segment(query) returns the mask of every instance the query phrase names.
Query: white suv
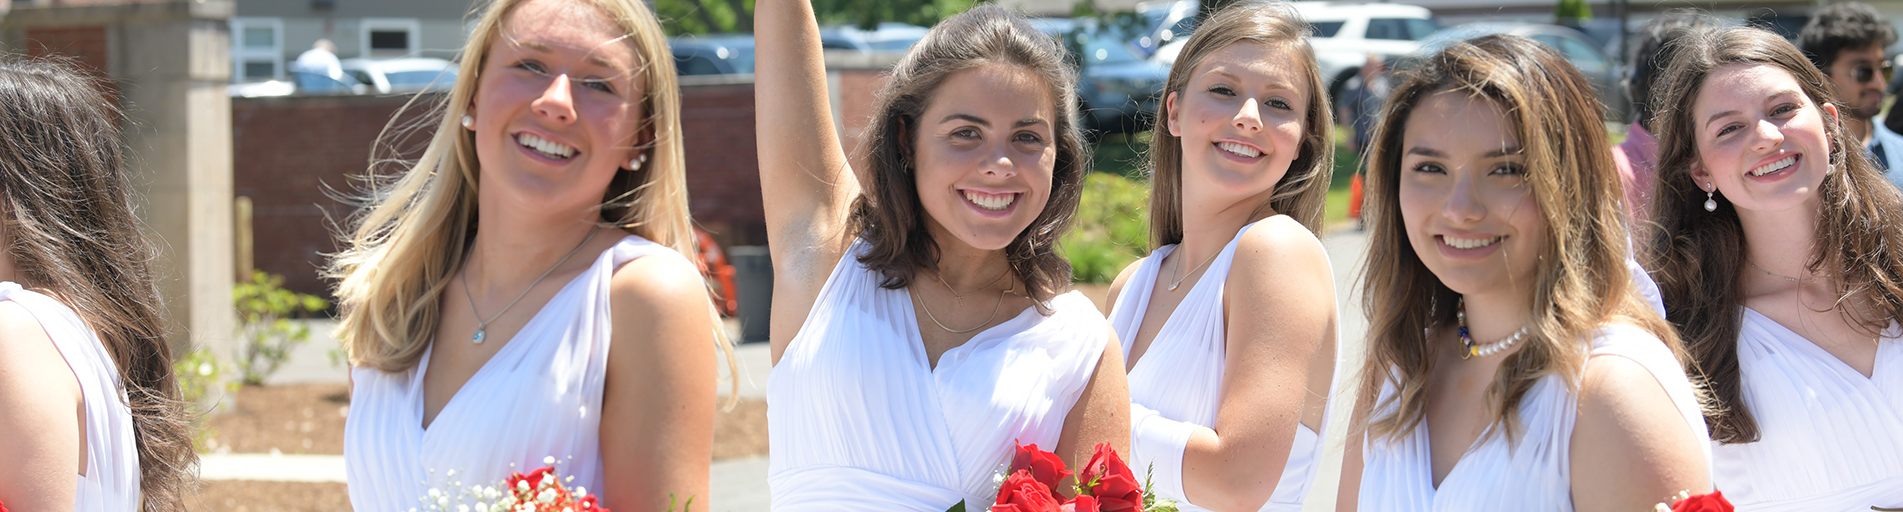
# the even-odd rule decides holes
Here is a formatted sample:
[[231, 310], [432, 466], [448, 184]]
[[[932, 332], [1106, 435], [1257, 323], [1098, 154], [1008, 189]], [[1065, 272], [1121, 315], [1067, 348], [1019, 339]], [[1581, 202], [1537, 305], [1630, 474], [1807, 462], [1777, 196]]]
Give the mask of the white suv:
[[1418, 6], [1384, 3], [1361, 3], [1314, 1], [1291, 2], [1301, 16], [1315, 28], [1311, 40], [1323, 79], [1327, 81], [1328, 93], [1331, 98], [1339, 97], [1343, 87], [1349, 79], [1357, 75], [1371, 53], [1379, 55], [1388, 61], [1413, 52], [1420, 47], [1420, 41], [1440, 28], [1429, 10]]

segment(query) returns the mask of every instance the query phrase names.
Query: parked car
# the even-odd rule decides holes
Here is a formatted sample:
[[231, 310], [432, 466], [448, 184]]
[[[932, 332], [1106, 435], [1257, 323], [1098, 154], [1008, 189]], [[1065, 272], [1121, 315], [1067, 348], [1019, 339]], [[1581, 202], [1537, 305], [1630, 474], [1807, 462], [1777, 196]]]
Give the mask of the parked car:
[[[1509, 34], [1527, 37], [1557, 50], [1564, 56], [1591, 81], [1606, 111], [1608, 121], [1623, 122], [1628, 116], [1630, 104], [1623, 82], [1624, 77], [1623, 64], [1605, 53], [1592, 39], [1576, 30], [1558, 25], [1517, 22], [1483, 22], [1462, 25], [1444, 30], [1422, 44], [1421, 56], [1436, 51], [1456, 41], [1494, 34]], [[1408, 67], [1404, 64], [1396, 68]]]
[[457, 80], [458, 68], [454, 62], [437, 58], [405, 58], [371, 59], [354, 58], [340, 61], [345, 74], [368, 87], [370, 91], [379, 94], [391, 94], [427, 91], [448, 91]]
[[1186, 41], [1195, 28], [1200, 10], [1200, 2], [1196, 0], [1163, 0], [1138, 4], [1137, 12], [1146, 23], [1143, 31], [1131, 42], [1146, 57], [1152, 56], [1162, 47], [1176, 41]]
[[670, 39], [669, 43], [675, 61], [678, 74], [682, 76], [740, 74], [753, 74], [755, 67], [755, 41], [751, 34], [724, 34], [705, 36], [686, 36]]
[[1311, 43], [1330, 97], [1338, 97], [1349, 80], [1358, 75], [1369, 54], [1381, 55], [1387, 61], [1415, 52], [1423, 40], [1441, 28], [1428, 9], [1419, 6], [1384, 3], [1351, 3], [1316, 1], [1291, 2], [1297, 12], [1313, 26]]
[[928, 32], [929, 28], [898, 22], [882, 22], [874, 30], [866, 30], [848, 25], [823, 27], [821, 31], [822, 45], [824, 49], [843, 49], [867, 52], [902, 52], [907, 50], [914, 44], [923, 39]]
[[1084, 128], [1097, 132], [1128, 133], [1147, 129], [1148, 118], [1154, 115], [1160, 102], [1159, 96], [1168, 78], [1169, 65], [1142, 56], [1121, 31], [1103, 28], [1092, 18], [1046, 18], [1032, 20], [1032, 24], [1044, 32], [1061, 38], [1074, 51], [1080, 67], [1078, 93], [1082, 111]]
[[238, 83], [227, 85], [227, 92], [229, 97], [238, 98], [270, 97], [289, 96], [295, 94], [297, 88], [291, 83], [286, 81], [271, 80], [265, 81]]

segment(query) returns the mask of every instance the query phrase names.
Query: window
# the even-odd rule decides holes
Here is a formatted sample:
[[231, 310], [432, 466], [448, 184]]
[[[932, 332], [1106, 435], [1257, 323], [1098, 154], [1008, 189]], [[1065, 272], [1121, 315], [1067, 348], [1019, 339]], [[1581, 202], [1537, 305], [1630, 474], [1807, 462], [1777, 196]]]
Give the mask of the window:
[[1344, 24], [1342, 21], [1334, 21], [1330, 22], [1313, 22], [1311, 25], [1313, 32], [1313, 37], [1324, 38], [1332, 38], [1338, 33]]
[[360, 57], [369, 58], [381, 58], [415, 56], [420, 50], [420, 25], [416, 19], [406, 18], [365, 18], [360, 24]]
[[233, 70], [232, 81], [237, 83], [280, 79], [284, 77], [284, 57], [281, 18], [246, 18], [238, 17], [230, 20]]
[[1437, 25], [1433, 20], [1414, 18], [1376, 18], [1369, 19], [1365, 39], [1416, 41], [1424, 38], [1438, 29]]

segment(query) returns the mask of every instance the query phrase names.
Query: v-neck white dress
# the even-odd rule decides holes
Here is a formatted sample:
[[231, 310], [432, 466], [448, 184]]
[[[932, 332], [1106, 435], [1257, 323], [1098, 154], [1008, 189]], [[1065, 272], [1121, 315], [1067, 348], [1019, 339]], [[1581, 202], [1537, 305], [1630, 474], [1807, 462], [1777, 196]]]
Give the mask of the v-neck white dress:
[[908, 291], [881, 288], [882, 276], [856, 261], [866, 244], [857, 240], [832, 272], [800, 330], [771, 371], [768, 389], [769, 461], [768, 482], [774, 512], [831, 511], [898, 512], [942, 512], [963, 499], [975, 511], [995, 499], [994, 475], [1004, 470], [1017, 441], [1054, 451], [1069, 411], [1079, 399], [1109, 341], [1109, 327], [1092, 302], [1076, 291], [1053, 298], [1049, 317], [1031, 308], [941, 354], [935, 369], [929, 363]]
[[0, 282], [0, 301], [11, 301], [23, 307], [38, 321], [77, 379], [82, 395], [82, 412], [86, 420], [84, 436], [81, 440], [87, 447], [87, 470], [85, 475], [76, 475], [75, 512], [130, 512], [138, 509], [141, 497], [141, 473], [133, 423], [127, 399], [116, 364], [93, 329], [72, 309], [52, 297], [26, 289], [13, 282]]
[[[1364, 466], [1358, 502], [1362, 511], [1540, 511], [1569, 512], [1573, 510], [1570, 474], [1571, 439], [1577, 411], [1577, 396], [1557, 374], [1550, 374], [1534, 384], [1517, 407], [1522, 426], [1516, 443], [1490, 429], [1465, 453], [1437, 487], [1433, 483], [1432, 455], [1427, 424], [1423, 422], [1398, 439], [1367, 438], [1364, 445]], [[1627, 324], [1602, 327], [1592, 341], [1591, 356], [1622, 356], [1643, 366], [1665, 390], [1701, 446], [1705, 460], [1711, 461], [1706, 427], [1690, 381], [1669, 348], [1651, 334]], [[1380, 393], [1383, 401], [1395, 392], [1391, 379]], [[1376, 419], [1394, 412], [1392, 402], [1375, 414]]]
[[1741, 512], [1868, 512], [1872, 507], [1903, 508], [1903, 338], [1903, 330], [1894, 323], [1882, 334], [1872, 375], [1867, 378], [1825, 350], [1768, 317], [1746, 307], [1737, 346], [1743, 386], [1741, 398], [1759, 426], [1760, 438], [1754, 443], [1714, 444], [1714, 483]]
[[[1245, 227], [1215, 258], [1158, 331], [1147, 350], [1129, 373], [1130, 396], [1132, 401], [1132, 467], [1141, 471], [1153, 467], [1152, 482], [1157, 495], [1178, 501], [1180, 510], [1191, 512], [1207, 511], [1184, 498], [1182, 457], [1188, 440], [1197, 427], [1214, 427], [1219, 406], [1226, 359], [1225, 284], [1240, 238], [1257, 223]], [[1297, 422], [1289, 454], [1270, 499], [1259, 509], [1263, 511], [1299, 511], [1312, 483], [1323, 442], [1316, 431]], [[1124, 287], [1109, 318], [1120, 339], [1127, 358], [1146, 311], [1164, 258], [1178, 248], [1174, 243], [1154, 250]], [[1322, 396], [1333, 396], [1332, 389]]]
[[355, 510], [402, 511], [417, 507], [431, 489], [453, 494], [459, 481], [463, 489], [500, 484], [512, 471], [523, 472], [542, 466], [545, 456], [559, 460], [558, 472], [593, 493], [601, 491], [603, 479], [599, 445], [600, 413], [611, 334], [610, 286], [614, 271], [627, 262], [642, 257], [684, 258], [673, 250], [637, 236], [628, 236], [596, 258], [591, 266], [564, 286], [455, 393], [427, 429], [423, 429], [424, 379], [433, 352], [427, 349], [415, 369], [392, 373], [370, 368], [353, 368], [352, 406], [345, 428], [346, 477], [352, 506]]

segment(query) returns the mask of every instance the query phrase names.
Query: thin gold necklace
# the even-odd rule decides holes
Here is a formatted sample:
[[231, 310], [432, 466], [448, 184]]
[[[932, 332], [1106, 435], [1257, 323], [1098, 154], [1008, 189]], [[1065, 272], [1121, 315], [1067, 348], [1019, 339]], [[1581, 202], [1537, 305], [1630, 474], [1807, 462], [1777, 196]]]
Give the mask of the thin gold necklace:
[[578, 252], [600, 230], [596, 229], [590, 232], [586, 238], [566, 255], [552, 266], [526, 288], [514, 299], [500, 311], [487, 320], [483, 320], [473, 301], [467, 283], [467, 270], [466, 266], [460, 277], [465, 298], [478, 321], [478, 327], [472, 337], [472, 341], [477, 344], [482, 344], [486, 337], [486, 326], [495, 320], [519, 302], [530, 290]]
[[1774, 273], [1757, 265], [1747, 258], [1746, 262], [1755, 268], [1768, 275], [1786, 280], [1787, 281], [1799, 283], [1805, 283], [1815, 281], [1818, 277], [1813, 277], [1805, 279], [1794, 278]]
[[976, 331], [986, 326], [993, 321], [1002, 304], [1002, 300], [1005, 294], [1015, 289], [1015, 282], [1012, 287], [1000, 292], [990, 316], [978, 325], [967, 329], [957, 330], [951, 328], [940, 322], [930, 310], [926, 303], [913, 287], [908, 286], [908, 290], [929, 319], [941, 329], [953, 334], [961, 334]]
[[[962, 294], [948, 284], [942, 277], [940, 273], [934, 270], [932, 274], [938, 280], [952, 293], [955, 303], [955, 307], [962, 305], [962, 299], [966, 294]], [[992, 281], [974, 290], [974, 292], [990, 287], [994, 285], [1005, 277], [1011, 272], [1008, 266], [999, 276]]]
[[[1192, 274], [1206, 265], [1222, 253], [1220, 249], [1188, 272], [1180, 276], [1173, 274], [1172, 278], [1174, 279], [1173, 283], [1169, 286], [1168, 291], [1175, 291], [1189, 274]], [[1181, 272], [1180, 259], [1179, 264], [1176, 268], [1177, 271]], [[1179, 244], [1179, 249], [1182, 247]]]

